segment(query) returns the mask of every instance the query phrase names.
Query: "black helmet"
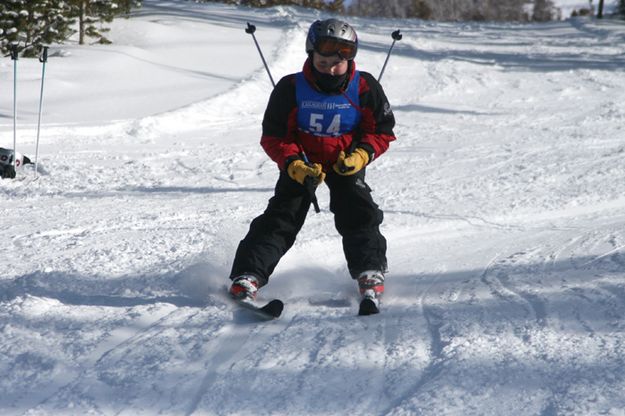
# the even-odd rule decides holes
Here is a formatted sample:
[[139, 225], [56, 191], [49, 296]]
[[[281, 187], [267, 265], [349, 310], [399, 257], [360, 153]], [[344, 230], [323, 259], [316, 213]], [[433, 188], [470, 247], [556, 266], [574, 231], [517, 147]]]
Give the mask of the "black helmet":
[[352, 26], [345, 22], [337, 19], [328, 19], [323, 21], [318, 20], [313, 23], [309, 29], [306, 41], [306, 52], [309, 54], [315, 51], [320, 54], [326, 56], [338, 55], [342, 58], [349, 60], [354, 59], [358, 48], [358, 40], [357, 35]]

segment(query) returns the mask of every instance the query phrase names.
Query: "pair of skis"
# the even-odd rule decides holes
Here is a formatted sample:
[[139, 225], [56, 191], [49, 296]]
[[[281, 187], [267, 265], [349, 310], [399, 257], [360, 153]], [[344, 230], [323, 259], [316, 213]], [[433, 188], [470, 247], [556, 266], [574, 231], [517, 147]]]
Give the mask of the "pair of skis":
[[[257, 317], [263, 320], [270, 320], [279, 318], [282, 313], [285, 304], [280, 299], [274, 299], [264, 305], [260, 305], [248, 298], [244, 298], [242, 299], [234, 299], [235, 302], [242, 307], [250, 311]], [[378, 300], [366, 297], [361, 301], [358, 316], [366, 316], [380, 313], [379, 310]]]

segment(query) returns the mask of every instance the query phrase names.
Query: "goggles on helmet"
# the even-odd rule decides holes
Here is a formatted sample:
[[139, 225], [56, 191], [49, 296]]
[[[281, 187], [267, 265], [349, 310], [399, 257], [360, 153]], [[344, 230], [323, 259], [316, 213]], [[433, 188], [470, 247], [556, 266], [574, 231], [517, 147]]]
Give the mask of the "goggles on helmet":
[[323, 37], [318, 39], [314, 46], [315, 51], [321, 55], [327, 57], [337, 55], [341, 58], [347, 60], [351, 60], [355, 58], [357, 50], [357, 46], [355, 43], [331, 37]]

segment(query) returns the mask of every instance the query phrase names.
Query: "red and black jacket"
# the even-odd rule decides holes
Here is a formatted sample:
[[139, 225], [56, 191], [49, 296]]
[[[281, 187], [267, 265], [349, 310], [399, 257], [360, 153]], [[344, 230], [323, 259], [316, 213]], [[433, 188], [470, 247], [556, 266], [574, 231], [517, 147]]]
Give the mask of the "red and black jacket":
[[[337, 137], [322, 137], [309, 134], [298, 129], [295, 73], [288, 75], [280, 80], [271, 94], [262, 125], [263, 129], [261, 145], [270, 158], [276, 162], [281, 169], [286, 169], [287, 163], [298, 156], [303, 149], [311, 163], [321, 163], [326, 171], [335, 163], [340, 152], [349, 148], [353, 141], [357, 141], [356, 146], [364, 149], [369, 153], [370, 161], [384, 153], [395, 138], [393, 131], [395, 120], [387, 99], [381, 86], [373, 76], [366, 72], [360, 72], [359, 94], [361, 119], [359, 126], [351, 132]], [[303, 71], [306, 80], [317, 89], [311, 61], [309, 58], [304, 64]], [[355, 72], [355, 64], [351, 62], [349, 78], [351, 82]], [[344, 91], [336, 91], [337, 95]]]

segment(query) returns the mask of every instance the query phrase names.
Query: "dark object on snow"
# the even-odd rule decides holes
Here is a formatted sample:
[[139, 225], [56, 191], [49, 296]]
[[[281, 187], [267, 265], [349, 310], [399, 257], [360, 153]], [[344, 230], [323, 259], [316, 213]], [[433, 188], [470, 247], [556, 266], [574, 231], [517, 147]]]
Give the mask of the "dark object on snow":
[[1, 175], [2, 179], [8, 178], [11, 179], [15, 178], [16, 174], [14, 167], [11, 165], [0, 165], [2, 166]]
[[257, 304], [252, 300], [248, 298], [242, 299], [234, 299], [235, 303], [252, 312], [257, 317], [262, 320], [270, 320], [279, 318], [283, 310], [284, 305], [283, 302], [278, 299], [274, 299], [270, 301], [270, 302], [263, 306]]
[[3, 179], [7, 178], [12, 179], [16, 177], [16, 168], [19, 169], [25, 164], [32, 164], [31, 160], [27, 156], [21, 155], [18, 151], [17, 156], [15, 163], [14, 162], [14, 158], [15, 152], [11, 149], [0, 148], [0, 177]]

